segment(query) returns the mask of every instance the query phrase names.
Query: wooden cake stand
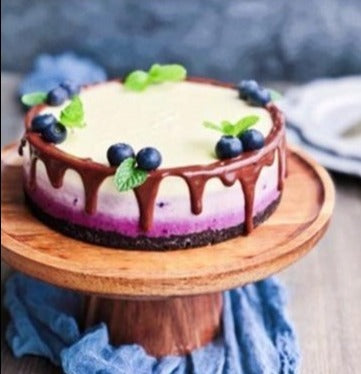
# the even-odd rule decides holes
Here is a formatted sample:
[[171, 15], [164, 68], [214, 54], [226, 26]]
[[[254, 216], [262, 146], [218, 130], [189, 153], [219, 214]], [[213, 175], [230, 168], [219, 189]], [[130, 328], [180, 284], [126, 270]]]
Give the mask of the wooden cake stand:
[[168, 354], [182, 354], [208, 343], [219, 333], [222, 308], [222, 291], [264, 278], [286, 267], [299, 259], [310, 250], [323, 235], [328, 225], [334, 205], [334, 187], [327, 172], [303, 153], [292, 149], [288, 151], [288, 174], [281, 203], [271, 218], [246, 237], [239, 237], [213, 246], [165, 252], [117, 250], [92, 245], [66, 237], [44, 225], [31, 215], [24, 203], [21, 175], [21, 161], [13, 144], [2, 150], [2, 232], [2, 257], [9, 265], [22, 272], [49, 283], [87, 294], [82, 322], [85, 327], [101, 321], [108, 323], [111, 340], [114, 344], [127, 343], [140, 343], [149, 353], [159, 357]]

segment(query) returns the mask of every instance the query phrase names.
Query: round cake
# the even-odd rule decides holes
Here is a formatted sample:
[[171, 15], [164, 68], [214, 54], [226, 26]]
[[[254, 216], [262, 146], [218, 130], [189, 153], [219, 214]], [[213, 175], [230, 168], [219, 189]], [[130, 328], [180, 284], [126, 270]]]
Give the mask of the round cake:
[[[165, 250], [203, 246], [216, 243], [243, 234], [248, 234], [258, 225], [270, 216], [280, 201], [286, 170], [285, 124], [282, 115], [270, 99], [262, 102], [262, 94], [255, 101], [236, 86], [202, 79], [191, 79], [176, 81], [170, 79], [152, 84], [140, 90], [131, 89], [119, 81], [110, 81], [86, 87], [57, 101], [60, 91], [44, 99], [45, 103], [32, 107], [25, 119], [26, 130], [20, 149], [23, 159], [25, 198], [33, 213], [46, 224], [69, 236], [92, 243], [115, 248], [149, 250]], [[57, 131], [51, 130], [46, 125], [55, 119], [59, 121]], [[81, 124], [76, 118], [81, 111]]]

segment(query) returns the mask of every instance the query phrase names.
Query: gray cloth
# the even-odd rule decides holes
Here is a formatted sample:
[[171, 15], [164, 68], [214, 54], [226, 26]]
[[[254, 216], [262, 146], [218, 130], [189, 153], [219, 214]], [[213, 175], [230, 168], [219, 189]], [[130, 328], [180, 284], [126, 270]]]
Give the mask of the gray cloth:
[[361, 0], [320, 0], [316, 1], [264, 0], [182, 0], [166, 0], [136, 1], [132, 0], [72, 1], [57, 1], [41, 0], [29, 2], [25, 0], [3, 0], [2, 4], [3, 14], [2, 53], [2, 68], [14, 70], [27, 71], [36, 55], [43, 52], [56, 53], [71, 51], [90, 57], [104, 66], [111, 75], [119, 76], [136, 67], [144, 68], [155, 62], [179, 62], [184, 64], [192, 75], [203, 75], [237, 82], [242, 77], [255, 77], [259, 80], [281, 79], [292, 80], [306, 80], [320, 76], [333, 76], [361, 73]]

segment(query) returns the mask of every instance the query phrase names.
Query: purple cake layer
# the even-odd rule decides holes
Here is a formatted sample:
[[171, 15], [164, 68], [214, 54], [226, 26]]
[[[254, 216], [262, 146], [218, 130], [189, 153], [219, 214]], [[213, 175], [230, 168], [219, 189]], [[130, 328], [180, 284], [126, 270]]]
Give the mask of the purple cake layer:
[[[198, 247], [217, 243], [244, 234], [244, 224], [242, 223], [228, 228], [220, 229], [209, 228], [203, 231], [191, 233], [184, 235], [176, 235], [152, 237], [140, 235], [135, 238], [124, 235], [114, 231], [107, 231], [95, 228], [86, 227], [48, 214], [39, 207], [25, 191], [25, 196], [26, 202], [35, 216], [49, 226], [71, 237], [91, 243], [114, 248], [118, 248], [144, 250], [153, 250], [162, 251], [167, 250]], [[280, 195], [253, 218], [254, 225], [257, 226], [267, 219], [274, 211], [278, 205], [281, 197]]]
[[[150, 238], [164, 237], [170, 235], [185, 235], [202, 232], [208, 230], [220, 230], [231, 227], [234, 227], [244, 222], [244, 206], [240, 205], [238, 210], [234, 206], [232, 210], [218, 208], [215, 212], [208, 212], [208, 214], [194, 215], [187, 210], [187, 214], [172, 214], [176, 211], [179, 211], [181, 205], [185, 205], [185, 202], [178, 199], [173, 199], [168, 198], [158, 203], [156, 208], [160, 217], [164, 216], [166, 219], [155, 219], [152, 228], [147, 232], [146, 236]], [[133, 238], [144, 234], [140, 228], [139, 223], [139, 216], [133, 216], [126, 210], [116, 216], [110, 213], [98, 212], [92, 215], [87, 214], [84, 210], [77, 207], [79, 203], [75, 197], [72, 206], [60, 203], [47, 194], [39, 185], [34, 191], [27, 191], [27, 194], [31, 196], [32, 201], [45, 213], [58, 219], [84, 227], [111, 232]], [[280, 192], [275, 188], [262, 195], [262, 199], [257, 201], [254, 207], [254, 216], [261, 214], [271, 203], [279, 198]], [[217, 204], [217, 199], [215, 196], [213, 204]], [[166, 213], [168, 209], [171, 213]]]

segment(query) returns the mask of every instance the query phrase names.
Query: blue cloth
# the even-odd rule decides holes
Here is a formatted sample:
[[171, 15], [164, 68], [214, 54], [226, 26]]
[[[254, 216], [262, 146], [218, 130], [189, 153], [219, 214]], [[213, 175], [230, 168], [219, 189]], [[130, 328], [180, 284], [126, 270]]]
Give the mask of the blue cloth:
[[6, 338], [16, 358], [28, 354], [33, 354], [46, 357], [56, 364], [61, 365], [65, 373], [70, 374], [243, 374], [289, 374], [297, 372], [299, 357], [295, 333], [285, 313], [285, 290], [274, 277], [232, 290], [224, 293], [223, 327], [223, 335], [213, 342], [204, 347], [193, 352], [187, 356], [169, 356], [159, 359], [149, 356], [140, 345], [125, 345], [118, 347], [110, 346], [106, 324], [101, 324], [81, 333], [77, 324], [82, 307], [82, 296], [71, 291], [64, 290], [17, 273], [8, 279], [5, 289], [5, 305], [9, 312], [11, 319], [6, 332]]
[[53, 56], [45, 54], [39, 56], [35, 59], [34, 70], [28, 74], [19, 87], [19, 92], [20, 96], [26, 93], [40, 91], [44, 91], [46, 92], [55, 87], [60, 83], [66, 80], [70, 80], [80, 85], [98, 82], [106, 80], [107, 77], [104, 69], [93, 62], [93, 61], [86, 58], [81, 58], [72, 53], [65, 53], [57, 56]]

